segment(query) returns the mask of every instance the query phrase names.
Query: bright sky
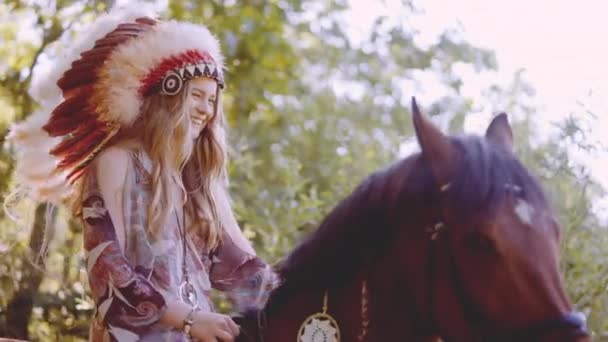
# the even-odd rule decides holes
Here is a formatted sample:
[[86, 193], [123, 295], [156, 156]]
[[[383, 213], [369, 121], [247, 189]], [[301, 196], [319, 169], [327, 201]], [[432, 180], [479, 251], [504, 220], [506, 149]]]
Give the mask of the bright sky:
[[[608, 11], [608, 0], [579, 0], [575, 2], [563, 0], [426, 0], [415, 2], [425, 13], [412, 20], [412, 25], [421, 30], [420, 41], [429, 43], [446, 27], [461, 27], [466, 40], [474, 45], [495, 50], [501, 72], [493, 82], [507, 82], [518, 68], [525, 68], [526, 79], [536, 88], [536, 103], [540, 109], [539, 134], [550, 134], [551, 123], [557, 122], [573, 112], [583, 114], [581, 102], [598, 118], [587, 117], [587, 123], [592, 129], [590, 140], [599, 141], [608, 147], [608, 49], [607, 39], [608, 25], [605, 15]], [[371, 22], [379, 15], [385, 14], [395, 19], [399, 14], [400, 0], [351, 0], [352, 11], [350, 33], [355, 40], [368, 33]], [[591, 168], [594, 175], [608, 189], [608, 152], [593, 157], [576, 155]], [[487, 126], [492, 113], [484, 112], [470, 116], [466, 123], [467, 131], [480, 132]], [[596, 207], [604, 218], [608, 214], [608, 200], [604, 200]], [[474, 85], [481, 82], [475, 75], [468, 75], [464, 81]], [[479, 87], [469, 87], [472, 92], [479, 92]]]

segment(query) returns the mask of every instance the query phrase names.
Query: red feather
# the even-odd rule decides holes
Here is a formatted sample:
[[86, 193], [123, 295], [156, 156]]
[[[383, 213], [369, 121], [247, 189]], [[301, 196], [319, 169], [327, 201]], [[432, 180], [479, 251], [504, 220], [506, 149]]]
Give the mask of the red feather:
[[101, 47], [90, 50], [83, 53], [80, 59], [83, 62], [96, 62], [103, 63], [109, 56], [112, 52], [115, 47], [109, 46], [104, 46], [106, 47]]
[[117, 26], [117, 30], [124, 30], [143, 31], [148, 31], [150, 27], [148, 25], [144, 25], [136, 23], [122, 23]]
[[97, 80], [97, 69], [102, 66], [111, 53], [114, 47], [110, 46], [108, 47], [103, 47], [87, 51], [83, 53], [80, 59], [72, 63], [72, 68], [65, 72], [61, 79], [56, 83], [63, 91], [90, 83], [92, 83]]
[[91, 120], [86, 123], [79, 126], [76, 130], [72, 132], [71, 136], [66, 138], [60, 143], [55, 146], [49, 153], [60, 158], [71, 151], [74, 145], [87, 136], [93, 133], [99, 129], [100, 123], [94, 120]]
[[51, 118], [42, 128], [52, 137], [57, 137], [65, 135], [73, 132], [78, 130], [82, 126], [87, 126], [97, 121], [93, 113], [83, 113], [74, 117], [61, 117]]
[[143, 17], [136, 19], [135, 22], [142, 24], [153, 26], [154, 26], [159, 23], [158, 22], [157, 20], [152, 19], [148, 17]]
[[143, 30], [137, 29], [138, 30], [128, 29], [116, 29], [105, 36], [105, 38], [111, 38], [124, 36], [131, 37], [135, 37], [140, 35]]
[[[93, 82], [97, 80], [99, 67], [104, 62], [90, 61], [80, 61], [74, 64], [69, 70], [65, 72], [61, 79], [56, 83], [64, 92], [64, 97], [67, 90], [81, 87], [82, 88], [86, 87], [93, 91]], [[90, 94], [82, 94], [86, 96], [91, 95]]]
[[[90, 162], [88, 162], [80, 165], [70, 172], [66, 178], [67, 178], [68, 184], [72, 185], [73, 183], [85, 173], [89, 166]], [[92, 155], [93, 158], [96, 155]]]
[[107, 36], [104, 38], [100, 39], [95, 42], [95, 44], [94, 48], [109, 47], [114, 47], [125, 42], [126, 41], [132, 38], [132, 36], [126, 35], [122, 35], [118, 36]]
[[57, 81], [57, 84], [63, 91], [92, 83], [97, 79], [97, 75], [94, 69], [86, 70], [80, 72], [78, 71], [74, 72], [73, 73], [71, 69], [66, 72], [62, 78]]
[[104, 141], [108, 136], [108, 132], [100, 129], [85, 137], [76, 143], [71, 147], [69, 152], [65, 153], [65, 156], [58, 165], [57, 168], [59, 170], [63, 170], [71, 167], [75, 164], [79, 162], [88, 155], [92, 153], [98, 145]]
[[93, 48], [84, 52], [83, 51], [80, 55], [82, 60], [83, 59], [89, 58], [93, 56], [106, 55], [111, 53], [114, 49], [113, 47], [103, 47], [99, 48]]
[[71, 117], [76, 114], [81, 113], [87, 106], [88, 101], [89, 97], [93, 92], [93, 86], [89, 85], [77, 89], [65, 100], [55, 108], [51, 114], [51, 117]]
[[81, 59], [78, 60], [73, 62], [71, 68], [76, 68], [78, 67], [95, 69], [99, 67], [100, 65], [100, 61], [84, 59], [85, 60]]

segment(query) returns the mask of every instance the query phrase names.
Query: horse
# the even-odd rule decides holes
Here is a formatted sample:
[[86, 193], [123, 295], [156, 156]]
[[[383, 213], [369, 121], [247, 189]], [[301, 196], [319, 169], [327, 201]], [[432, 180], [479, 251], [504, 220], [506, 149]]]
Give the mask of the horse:
[[243, 312], [235, 319], [242, 328], [237, 341], [248, 342], [423, 341], [589, 341], [584, 314], [575, 311], [566, 293], [559, 265], [560, 226], [539, 182], [514, 155], [512, 130], [505, 113], [495, 116], [483, 136], [477, 135], [446, 136], [420, 109], [412, 97], [412, 117], [420, 151], [370, 175], [325, 217], [317, 230], [312, 233], [275, 267], [283, 282], [272, 292], [263, 309]]

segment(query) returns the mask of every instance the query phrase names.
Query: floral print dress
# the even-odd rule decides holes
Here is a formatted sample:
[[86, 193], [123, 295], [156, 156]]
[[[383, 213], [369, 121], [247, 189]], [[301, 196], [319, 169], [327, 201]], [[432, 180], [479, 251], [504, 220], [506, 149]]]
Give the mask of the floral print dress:
[[[94, 164], [83, 180], [82, 214], [84, 243], [89, 284], [97, 306], [90, 332], [90, 341], [187, 341], [187, 337], [180, 331], [163, 326], [159, 321], [164, 312], [168, 300], [179, 300], [179, 287], [182, 281], [182, 246], [177, 215], [170, 215], [170, 220], [160, 237], [155, 238], [146, 230], [147, 208], [151, 194], [150, 180], [146, 165], [149, 160], [143, 152], [131, 152], [122, 197], [122, 221], [124, 225], [124, 235], [119, 239], [113, 224], [113, 220], [106, 206], [109, 199], [103, 197], [99, 188]], [[197, 293], [198, 305], [202, 310], [213, 311], [210, 295], [211, 288], [215, 288], [225, 292], [235, 305], [237, 310], [263, 306], [270, 291], [277, 284], [276, 274], [259, 258], [240, 249], [225, 233], [222, 242], [212, 255], [208, 255], [200, 241], [192, 237], [187, 238], [187, 256], [186, 265], [189, 277]]]

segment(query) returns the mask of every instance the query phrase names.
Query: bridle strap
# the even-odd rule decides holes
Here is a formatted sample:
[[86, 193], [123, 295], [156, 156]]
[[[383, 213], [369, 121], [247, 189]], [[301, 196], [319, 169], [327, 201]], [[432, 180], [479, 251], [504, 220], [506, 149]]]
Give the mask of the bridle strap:
[[427, 298], [428, 308], [429, 308], [427, 321], [429, 326], [429, 333], [433, 333], [433, 331], [437, 325], [436, 319], [434, 313], [434, 286], [436, 282], [436, 269], [435, 265], [436, 261], [436, 248], [437, 243], [436, 239], [430, 239], [429, 242], [428, 264], [429, 272], [427, 272], [427, 281], [428, 287]]
[[260, 342], [264, 342], [265, 331], [268, 325], [267, 320], [265, 308], [261, 308], [263, 309], [257, 310], [256, 317], [256, 326], [258, 341]]
[[429, 329], [429, 333], [436, 333], [438, 326], [434, 309], [435, 299], [434, 293], [437, 275], [437, 268], [436, 264], [438, 260], [437, 254], [439, 253], [437, 245], [443, 242], [444, 248], [448, 248], [448, 257], [450, 265], [450, 278], [454, 284], [458, 301], [462, 306], [466, 322], [474, 322], [482, 320], [482, 317], [474, 305], [465, 305], [473, 302], [466, 293], [463, 286], [449, 242], [449, 230], [445, 228], [445, 224], [442, 222], [434, 225], [434, 227], [443, 227], [441, 232], [438, 232], [434, 229], [430, 229], [431, 235], [429, 251], [428, 264], [429, 271], [427, 272], [428, 292], [427, 301], [429, 309], [428, 319]]
[[[449, 230], [445, 235], [446, 242], [448, 246], [448, 257], [450, 265], [451, 278], [455, 288], [455, 292], [463, 310], [465, 320], [470, 323], [477, 322], [479, 326], [486, 327], [490, 326], [477, 306], [466, 290], [462, 279], [460, 270], [457, 264], [453, 251], [452, 246], [449, 242]], [[474, 332], [478, 340], [483, 340], [482, 335], [484, 334], [474, 328]], [[475, 323], [470, 326], [474, 327]]]
[[357, 342], [363, 342], [366, 340], [369, 330], [369, 325], [370, 321], [369, 316], [369, 300], [367, 280], [363, 279], [361, 287], [361, 329], [359, 334], [357, 337]]

